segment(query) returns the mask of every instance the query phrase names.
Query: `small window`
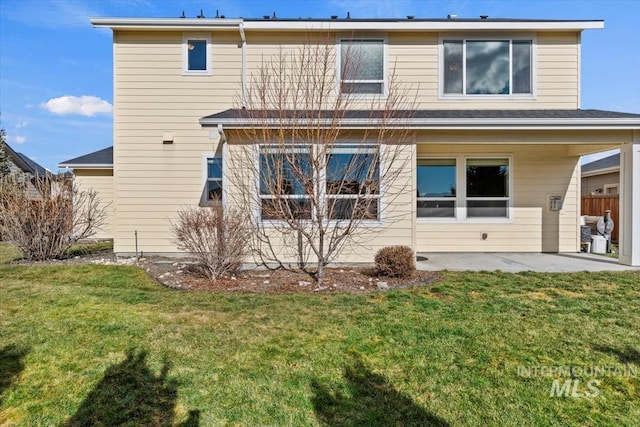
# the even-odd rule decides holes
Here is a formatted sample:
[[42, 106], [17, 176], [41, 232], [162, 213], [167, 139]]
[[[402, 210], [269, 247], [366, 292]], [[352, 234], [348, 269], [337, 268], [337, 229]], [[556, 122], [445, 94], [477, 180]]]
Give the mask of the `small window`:
[[207, 158], [207, 187], [206, 192], [208, 201], [218, 201], [222, 200], [223, 181], [222, 164], [222, 158]]
[[532, 94], [532, 40], [444, 40], [443, 45], [443, 95], [499, 95]]
[[353, 145], [335, 146], [328, 155], [326, 171], [326, 192], [328, 201], [327, 205], [329, 218], [337, 220], [356, 218], [378, 220], [380, 189], [380, 172], [377, 148], [372, 146], [366, 147]]
[[456, 186], [456, 159], [419, 159], [417, 167], [417, 217], [446, 218], [455, 218], [456, 197], [457, 193]]
[[468, 159], [466, 163], [466, 179], [467, 213], [467, 218], [482, 217], [508, 217], [509, 187], [509, 159]]
[[183, 71], [185, 74], [206, 75], [210, 75], [210, 66], [211, 58], [210, 51], [211, 47], [210, 38], [206, 37], [186, 37], [183, 41]]
[[340, 41], [340, 73], [341, 77], [340, 92], [344, 94], [379, 95], [385, 93], [385, 65], [384, 40], [380, 39], [345, 39]]

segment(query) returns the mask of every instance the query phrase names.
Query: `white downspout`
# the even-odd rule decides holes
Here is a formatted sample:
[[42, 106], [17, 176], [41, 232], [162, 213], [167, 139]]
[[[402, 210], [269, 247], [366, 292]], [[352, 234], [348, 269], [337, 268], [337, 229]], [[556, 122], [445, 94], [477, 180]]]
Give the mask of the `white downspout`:
[[242, 72], [241, 76], [242, 96], [242, 108], [246, 107], [246, 47], [246, 39], [244, 29], [244, 24], [240, 22], [239, 26], [239, 30], [242, 43]]

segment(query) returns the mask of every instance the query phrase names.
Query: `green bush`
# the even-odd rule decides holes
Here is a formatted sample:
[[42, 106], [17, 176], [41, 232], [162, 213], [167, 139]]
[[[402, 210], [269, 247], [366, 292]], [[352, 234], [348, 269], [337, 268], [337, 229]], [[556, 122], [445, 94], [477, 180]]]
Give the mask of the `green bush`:
[[388, 246], [378, 251], [375, 257], [375, 267], [378, 274], [391, 277], [407, 277], [412, 275], [416, 271], [414, 252], [410, 247], [404, 246]]

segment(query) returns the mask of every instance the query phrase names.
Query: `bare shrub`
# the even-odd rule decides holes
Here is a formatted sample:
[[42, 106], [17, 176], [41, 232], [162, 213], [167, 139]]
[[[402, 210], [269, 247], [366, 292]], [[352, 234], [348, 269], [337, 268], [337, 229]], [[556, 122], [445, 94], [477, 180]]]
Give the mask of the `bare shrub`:
[[17, 173], [0, 178], [0, 234], [6, 240], [16, 245], [22, 252], [25, 258], [32, 260], [44, 260], [63, 257], [68, 249], [77, 241], [91, 237], [104, 222], [106, 217], [105, 208], [101, 203], [96, 192], [92, 190], [80, 191], [78, 187], [70, 183], [60, 183], [47, 180], [37, 180], [33, 181], [37, 191], [37, 196], [30, 192], [27, 184], [28, 178]]
[[380, 249], [375, 256], [375, 266], [378, 274], [393, 277], [407, 277], [413, 275], [416, 270], [415, 260], [413, 251], [410, 247], [404, 246], [391, 246]]
[[239, 269], [245, 258], [251, 233], [245, 213], [235, 209], [226, 211], [218, 204], [210, 208], [187, 208], [178, 212], [178, 221], [171, 226], [174, 239], [179, 249], [188, 253], [196, 259], [196, 267], [202, 275], [214, 282], [223, 275], [233, 273]]

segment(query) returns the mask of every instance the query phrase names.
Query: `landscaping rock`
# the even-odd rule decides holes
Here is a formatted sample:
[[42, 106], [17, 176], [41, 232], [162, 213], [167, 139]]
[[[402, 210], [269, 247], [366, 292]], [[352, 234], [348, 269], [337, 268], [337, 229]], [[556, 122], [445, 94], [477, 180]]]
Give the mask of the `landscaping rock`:
[[389, 288], [387, 282], [382, 281], [378, 281], [377, 284], [377, 288], [380, 290], [388, 290]]

